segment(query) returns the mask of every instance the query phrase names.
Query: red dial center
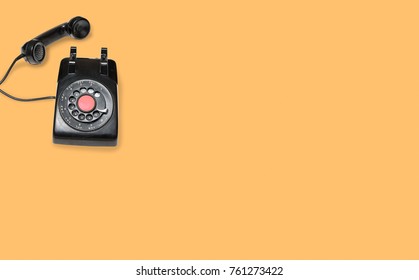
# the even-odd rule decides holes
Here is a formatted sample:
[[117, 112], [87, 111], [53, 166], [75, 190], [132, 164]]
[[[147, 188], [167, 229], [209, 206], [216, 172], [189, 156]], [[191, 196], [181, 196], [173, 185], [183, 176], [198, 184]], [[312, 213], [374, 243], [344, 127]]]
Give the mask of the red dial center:
[[80, 110], [84, 112], [88, 112], [92, 111], [95, 107], [96, 103], [94, 98], [92, 96], [88, 95], [82, 95], [78, 100], [77, 104]]

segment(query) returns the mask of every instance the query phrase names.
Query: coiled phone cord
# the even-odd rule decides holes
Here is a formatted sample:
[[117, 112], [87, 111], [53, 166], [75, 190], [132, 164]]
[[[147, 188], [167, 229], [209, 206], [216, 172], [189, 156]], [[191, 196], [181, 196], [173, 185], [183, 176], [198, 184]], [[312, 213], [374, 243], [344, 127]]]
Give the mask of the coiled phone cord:
[[[0, 93], [1, 93], [7, 97], [12, 99], [16, 101], [27, 102], [43, 100], [51, 99], [55, 99], [55, 96], [48, 96], [33, 98], [21, 98], [11, 95], [4, 91], [5, 90], [0, 89]], [[9, 67], [3, 78], [0, 81], [0, 85], [5, 81], [16, 62], [25, 56], [23, 54], [19, 54], [21, 55], [17, 56]]]

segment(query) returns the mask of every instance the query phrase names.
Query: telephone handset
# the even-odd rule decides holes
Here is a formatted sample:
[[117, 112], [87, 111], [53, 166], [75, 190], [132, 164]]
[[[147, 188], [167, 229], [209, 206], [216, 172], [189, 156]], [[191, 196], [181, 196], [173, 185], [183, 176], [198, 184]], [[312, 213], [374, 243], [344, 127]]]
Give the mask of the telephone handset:
[[83, 39], [89, 34], [90, 30], [90, 24], [88, 20], [82, 17], [78, 16], [73, 18], [68, 22], [57, 26], [39, 35], [33, 39], [25, 43], [21, 48], [21, 52], [27, 62], [31, 64], [40, 64], [44, 60], [46, 52], [45, 48], [52, 43], [64, 37], [69, 36], [76, 39]]

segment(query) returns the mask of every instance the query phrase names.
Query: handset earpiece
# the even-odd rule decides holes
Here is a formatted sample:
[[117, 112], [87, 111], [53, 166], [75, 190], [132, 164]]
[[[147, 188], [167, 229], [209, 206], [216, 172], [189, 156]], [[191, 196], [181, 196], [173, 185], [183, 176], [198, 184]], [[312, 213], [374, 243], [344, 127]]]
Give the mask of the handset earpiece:
[[44, 60], [46, 53], [46, 46], [64, 37], [69, 36], [76, 39], [83, 39], [89, 34], [90, 30], [90, 24], [88, 20], [82, 17], [78, 16], [73, 18], [68, 22], [57, 26], [45, 32], [33, 39], [27, 42], [22, 46], [21, 50], [22, 54], [27, 62], [31, 64], [40, 64]]

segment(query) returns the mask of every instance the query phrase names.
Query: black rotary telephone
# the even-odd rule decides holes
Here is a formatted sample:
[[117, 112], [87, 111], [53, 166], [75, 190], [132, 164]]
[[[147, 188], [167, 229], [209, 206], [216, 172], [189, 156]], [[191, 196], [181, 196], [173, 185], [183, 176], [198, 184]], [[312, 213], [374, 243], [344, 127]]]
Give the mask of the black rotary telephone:
[[[53, 129], [53, 142], [59, 144], [81, 145], [88, 146], [113, 146], [117, 145], [118, 129], [118, 97], [117, 70], [115, 61], [108, 59], [107, 49], [102, 47], [99, 59], [77, 58], [77, 52], [76, 47], [71, 47], [69, 58], [65, 58], [61, 61], [58, 78], [58, 84], [56, 96], [47, 96], [27, 99], [15, 97], [0, 89], [0, 93], [12, 99], [25, 102], [49, 99], [56, 99]], [[3, 84], [15, 63], [22, 58], [31, 64], [39, 64], [44, 60], [46, 53], [46, 46], [61, 38], [68, 36], [77, 39], [84, 39], [90, 33], [90, 24], [88, 20], [82, 17], [75, 17], [67, 23], [63, 23], [27, 42], [21, 47], [21, 53], [12, 63], [0, 83]]]

